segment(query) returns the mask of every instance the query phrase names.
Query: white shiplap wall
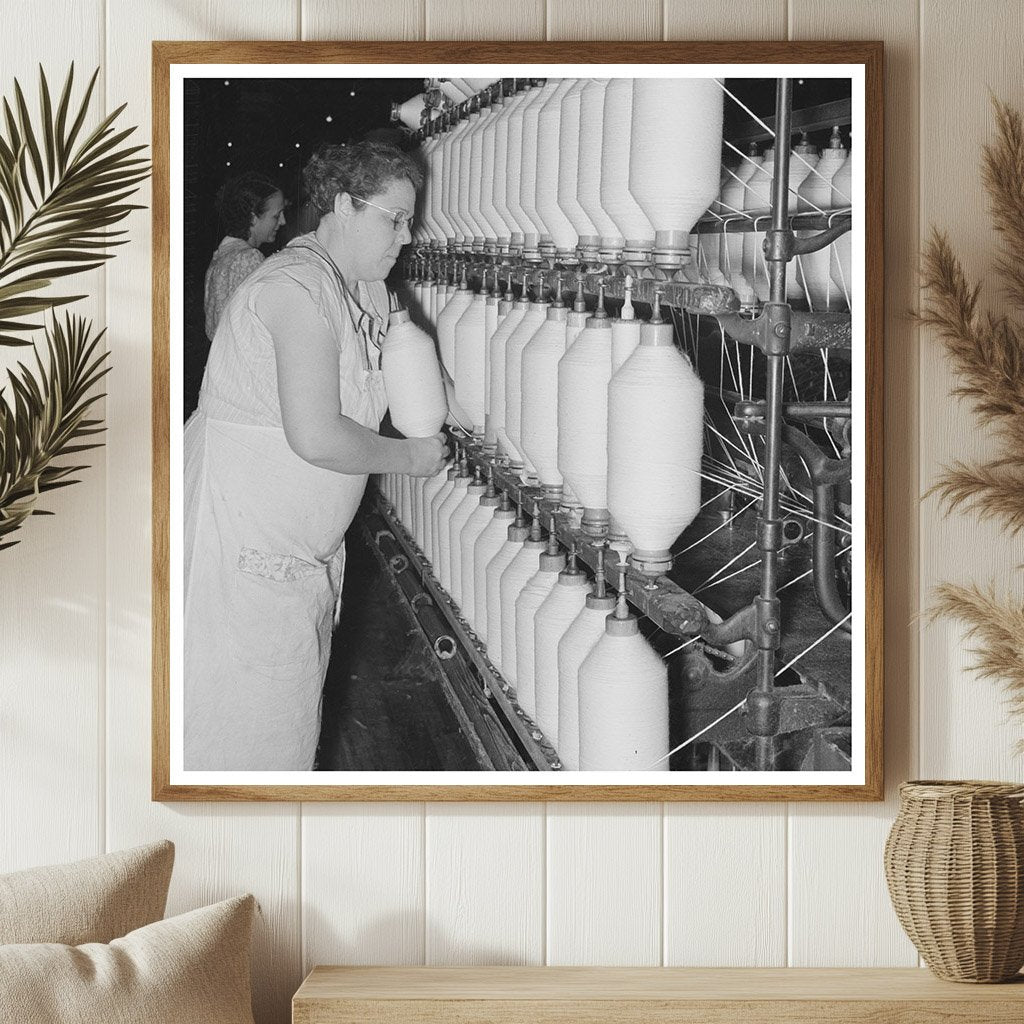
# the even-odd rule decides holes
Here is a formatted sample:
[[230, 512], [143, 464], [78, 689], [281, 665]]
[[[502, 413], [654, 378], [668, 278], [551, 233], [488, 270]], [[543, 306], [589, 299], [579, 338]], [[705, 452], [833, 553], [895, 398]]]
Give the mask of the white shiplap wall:
[[1008, 567], [1023, 561], [998, 532], [957, 516], [945, 523], [917, 497], [942, 462], [982, 446], [965, 411], [946, 397], [950, 379], [932, 338], [918, 338], [905, 313], [915, 305], [919, 238], [931, 222], [948, 225], [972, 272], [984, 275], [993, 243], [977, 181], [978, 145], [992, 134], [986, 89], [1024, 106], [1024, 7], [1015, 0], [519, 0], [267, 0], [241, 5], [231, 0], [46, 0], [14, 5], [17, 28], [0, 43], [1, 91], [9, 91], [13, 75], [33, 84], [38, 61], [57, 77], [72, 58], [81, 73], [101, 64], [107, 109], [128, 99], [127, 118], [148, 134], [150, 39], [514, 38], [535, 39], [881, 38], [887, 42], [887, 333], [887, 802], [873, 805], [310, 805], [152, 804], [149, 799], [149, 519], [150, 228], [145, 214], [131, 220], [132, 244], [82, 289], [96, 296], [83, 311], [107, 324], [113, 366], [107, 402], [108, 443], [80, 484], [49, 499], [57, 517], [33, 521], [0, 565], [0, 870], [74, 858], [166, 835], [179, 846], [171, 912], [247, 889], [257, 895], [265, 912], [255, 945], [259, 1024], [284, 1024], [291, 991], [313, 963], [913, 964], [917, 957], [891, 914], [881, 874], [881, 846], [895, 810], [894, 787], [913, 775], [1021, 777], [1010, 751], [1020, 730], [1006, 726], [994, 688], [967, 676], [960, 632], [954, 625], [919, 626], [913, 619], [931, 584], [942, 577], [1011, 580]]

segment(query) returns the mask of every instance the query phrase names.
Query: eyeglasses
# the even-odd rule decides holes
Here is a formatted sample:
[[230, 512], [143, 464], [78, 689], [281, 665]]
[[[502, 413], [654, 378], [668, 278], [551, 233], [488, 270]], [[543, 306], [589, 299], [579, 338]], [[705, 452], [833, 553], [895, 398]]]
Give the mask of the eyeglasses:
[[350, 193], [352, 199], [356, 199], [365, 204], [388, 214], [392, 219], [393, 230], [398, 233], [407, 227], [412, 231], [413, 218], [403, 212], [396, 212], [380, 206], [365, 198]]

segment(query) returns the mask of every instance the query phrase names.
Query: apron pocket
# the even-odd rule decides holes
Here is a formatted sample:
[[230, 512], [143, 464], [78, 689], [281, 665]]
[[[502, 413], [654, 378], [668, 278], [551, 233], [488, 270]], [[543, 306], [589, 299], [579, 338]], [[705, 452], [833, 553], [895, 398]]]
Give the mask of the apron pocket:
[[326, 566], [290, 555], [243, 548], [240, 553], [230, 601], [229, 634], [235, 662], [245, 666], [269, 668], [291, 667], [301, 674], [325, 670], [329, 654], [330, 625], [333, 611], [333, 593]]

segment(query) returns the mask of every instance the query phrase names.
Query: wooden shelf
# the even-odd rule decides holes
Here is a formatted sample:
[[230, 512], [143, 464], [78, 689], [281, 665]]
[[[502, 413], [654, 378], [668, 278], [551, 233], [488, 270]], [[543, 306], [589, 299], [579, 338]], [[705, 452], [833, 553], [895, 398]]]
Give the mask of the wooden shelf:
[[507, 1024], [641, 1024], [645, 1022], [681, 1024], [820, 1024], [916, 1024], [1014, 1022], [1024, 1021], [1024, 980], [1000, 985], [970, 985], [941, 981], [924, 969], [731, 969], [576, 967], [409, 967], [399, 968], [323, 966], [314, 968], [293, 999], [293, 1024], [441, 1024], [480, 1024], [497, 1021]]

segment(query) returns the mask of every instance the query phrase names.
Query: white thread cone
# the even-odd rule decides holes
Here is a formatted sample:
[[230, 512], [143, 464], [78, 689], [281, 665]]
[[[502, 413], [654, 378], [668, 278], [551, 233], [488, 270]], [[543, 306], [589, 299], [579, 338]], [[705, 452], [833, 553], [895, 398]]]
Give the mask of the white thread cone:
[[625, 531], [634, 547], [633, 560], [663, 571], [672, 566], [668, 548], [692, 521], [700, 508], [703, 431], [703, 384], [688, 361], [675, 347], [670, 324], [644, 326], [640, 346], [611, 380], [608, 389], [608, 508], [614, 521]]
[[[487, 568], [507, 541], [509, 527], [514, 521], [515, 513], [513, 509], [503, 509], [499, 508], [495, 509], [492, 517], [475, 541], [472, 558], [473, 572], [474, 617], [471, 621], [476, 634], [486, 643], [488, 634], [487, 596]], [[466, 564], [464, 557], [464, 569]]]
[[439, 577], [445, 590], [452, 596], [451, 555], [451, 548], [449, 527], [453, 514], [466, 497], [473, 477], [459, 475], [454, 482], [454, 489], [441, 506], [438, 515], [438, 533], [436, 549], [436, 567], [439, 571]]
[[[516, 635], [516, 602], [524, 587], [539, 570], [539, 559], [546, 546], [544, 542], [527, 540], [502, 573], [499, 586], [499, 601], [502, 671], [504, 676], [513, 686], [517, 686], [518, 654]], [[490, 618], [490, 606], [488, 612]]]
[[589, 326], [581, 332], [558, 363], [558, 413], [557, 417], [558, 465], [561, 474], [585, 509], [607, 510], [607, 489], [608, 457], [607, 453], [608, 385], [611, 375], [611, 330], [607, 320], [592, 319]]
[[605, 633], [605, 620], [614, 607], [614, 597], [598, 598], [591, 593], [585, 607], [580, 611], [558, 643], [557, 654], [558, 684], [558, 751], [563, 767], [569, 770], [579, 770], [579, 670], [584, 660]]
[[507, 433], [506, 352], [509, 338], [522, 321], [530, 304], [521, 300], [514, 303], [504, 320], [496, 330], [490, 342], [491, 354], [491, 413], [492, 427], [496, 438], [499, 454], [515, 462], [523, 462], [513, 447]]
[[[524, 546], [528, 532], [525, 527], [521, 528], [510, 526], [507, 535], [509, 536], [486, 566], [485, 571], [486, 609], [486, 643], [491, 660], [505, 676], [502, 654], [502, 633], [500, 584], [504, 572]], [[518, 531], [518, 539], [511, 539], [512, 531]], [[534, 548], [535, 554], [539, 557], [539, 548]]]
[[535, 467], [539, 484], [551, 488], [561, 488], [562, 476], [558, 469], [558, 364], [566, 350], [567, 311], [563, 308], [551, 307], [546, 319], [523, 350], [521, 391], [522, 397], [520, 433], [522, 437], [524, 454]]
[[540, 556], [538, 572], [529, 580], [516, 600], [515, 608], [516, 686], [518, 702], [530, 717], [536, 719], [535, 662], [535, 616], [541, 605], [557, 584], [561, 572], [565, 567], [565, 555], [544, 553]]
[[474, 559], [475, 543], [485, 528], [492, 519], [499, 500], [496, 495], [489, 496], [483, 494], [459, 533], [459, 603], [464, 617], [477, 632], [475, 612], [475, 568]]
[[449, 566], [448, 570], [449, 592], [457, 605], [461, 608], [462, 604], [461, 545], [461, 534], [472, 513], [478, 508], [480, 500], [486, 489], [484, 483], [473, 483], [469, 485], [463, 498], [453, 510], [448, 523], [448, 549]]
[[559, 679], [558, 652], [560, 642], [583, 608], [590, 588], [584, 572], [561, 572], [557, 582], [536, 612], [534, 619], [535, 635], [534, 677], [535, 721], [552, 745], [560, 751], [559, 716]]
[[422, 535], [419, 543], [429, 561], [433, 562], [434, 540], [436, 529], [436, 515], [441, 503], [450, 491], [449, 484], [454, 488], [454, 481], [455, 471], [449, 467], [441, 470], [436, 476], [430, 479], [424, 494], [424, 501]]
[[412, 323], [407, 312], [399, 311], [391, 314], [388, 331], [382, 344], [381, 366], [392, 422], [397, 429], [407, 437], [429, 437], [440, 431], [447, 413], [447, 406], [441, 374], [433, 341], [424, 331]]
[[511, 448], [519, 457], [512, 461], [523, 464], [523, 480], [535, 473], [535, 469], [523, 449], [521, 429], [522, 399], [522, 360], [524, 350], [546, 319], [549, 303], [533, 301], [521, 321], [510, 336], [505, 348], [505, 389], [506, 397], [505, 420], [505, 432]]
[[478, 436], [483, 436], [485, 411], [485, 343], [486, 294], [477, 292], [457, 323], [454, 330], [454, 378], [457, 403], [466, 411], [472, 422], [468, 424]]
[[667, 667], [639, 632], [621, 636], [610, 634], [607, 630], [581, 664], [579, 678], [580, 770], [587, 771], [669, 770], [667, 758], [655, 767], [650, 766], [669, 751], [668, 690]]

